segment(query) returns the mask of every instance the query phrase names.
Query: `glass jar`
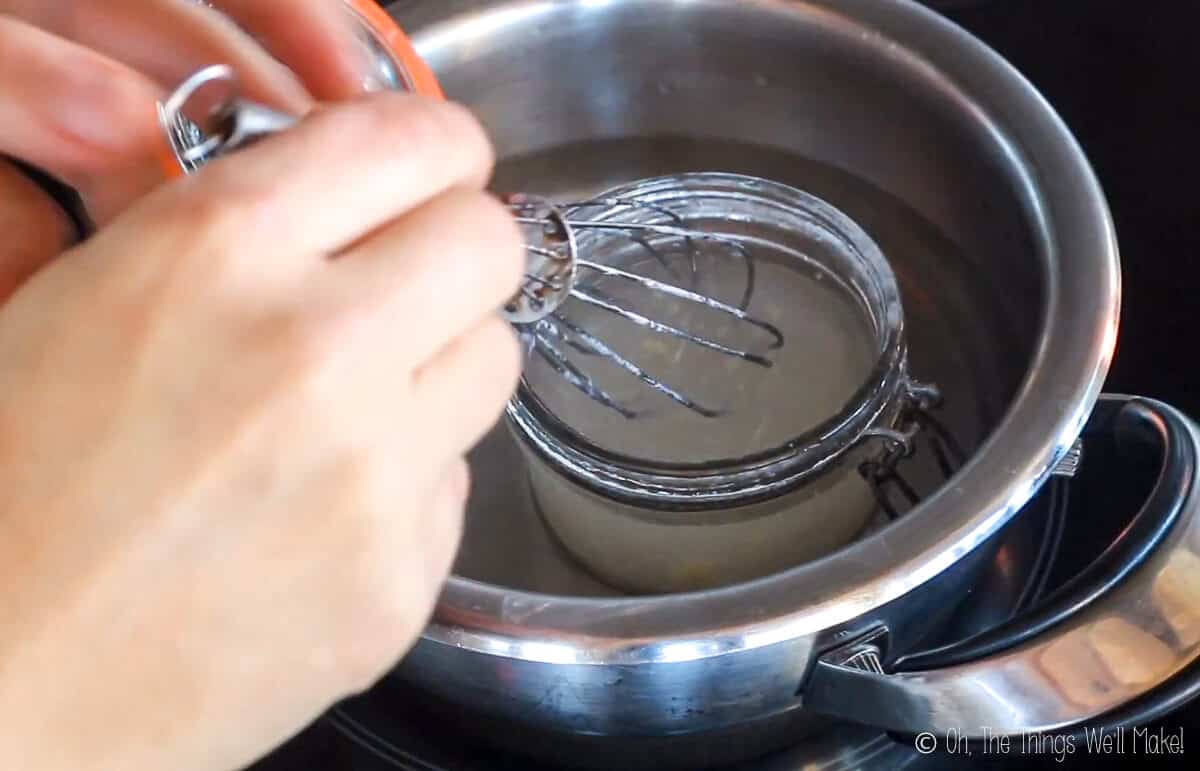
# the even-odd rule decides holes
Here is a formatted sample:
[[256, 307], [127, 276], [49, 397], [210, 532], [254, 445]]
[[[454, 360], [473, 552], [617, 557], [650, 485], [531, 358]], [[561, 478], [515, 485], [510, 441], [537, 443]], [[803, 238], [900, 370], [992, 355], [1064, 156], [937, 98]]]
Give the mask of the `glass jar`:
[[[341, 0], [343, 8], [350, 18], [363, 48], [363, 54], [372, 66], [371, 73], [364, 77], [363, 87], [368, 90], [396, 90], [412, 92], [443, 99], [444, 95], [432, 71], [416, 52], [407, 35], [376, 0]], [[209, 0], [191, 0], [196, 4], [205, 6], [219, 13], [219, 9]]]
[[[578, 251], [582, 259], [649, 275], [738, 306], [780, 328], [785, 339], [769, 367], [755, 367], [663, 335], [571, 297], [557, 313], [638, 361], [648, 371], [667, 372], [673, 384], [723, 408], [714, 418], [686, 411], [637, 379], [602, 373], [605, 363], [581, 354], [574, 364], [634, 408], [623, 415], [588, 397], [536, 356], [529, 356], [523, 379], [506, 415], [527, 460], [532, 492], [548, 528], [583, 566], [609, 585], [638, 595], [696, 590], [760, 577], [823, 556], [854, 539], [878, 511], [874, 493], [857, 471], [879, 438], [898, 447], [907, 441], [898, 419], [912, 400], [927, 392], [909, 381], [901, 301], [895, 278], [879, 248], [861, 228], [826, 202], [781, 184], [729, 174], [689, 174], [641, 181], [604, 193], [593, 203], [569, 209], [569, 219], [599, 226], [577, 228]], [[730, 323], [682, 311], [671, 297], [659, 294], [639, 298], [646, 315], [712, 338], [729, 336]], [[683, 224], [713, 236], [682, 252], [606, 224]], [[611, 298], [619, 289], [601, 276], [591, 287]]]
[[343, 0], [344, 6], [353, 19], [368, 58], [374, 65], [374, 72], [363, 86], [369, 90], [383, 90], [388, 89], [412, 92], [439, 99], [444, 98], [444, 94], [432, 70], [417, 53], [408, 37], [399, 26], [375, 0]]

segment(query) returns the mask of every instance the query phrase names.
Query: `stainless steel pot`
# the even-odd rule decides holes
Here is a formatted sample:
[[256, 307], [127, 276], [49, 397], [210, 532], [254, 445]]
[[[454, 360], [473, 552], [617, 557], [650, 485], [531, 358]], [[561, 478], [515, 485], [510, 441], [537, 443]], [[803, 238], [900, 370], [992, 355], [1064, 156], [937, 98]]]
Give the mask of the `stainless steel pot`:
[[[912, 314], [912, 358], [948, 393], [951, 425], [974, 451], [970, 463], [902, 519], [828, 557], [755, 582], [699, 593], [643, 598], [611, 596], [548, 561], [545, 575], [528, 572], [552, 547], [532, 536], [524, 542], [505, 512], [522, 506], [519, 462], [501, 431], [475, 457], [476, 488], [463, 556], [419, 645], [395, 673], [434, 696], [501, 719], [579, 735], [655, 737], [777, 722], [799, 714], [823, 714], [899, 731], [998, 735], [1061, 728], [1108, 713], [1165, 683], [1200, 654], [1200, 496], [1194, 488], [1200, 429], [1166, 404], [1123, 397], [1098, 398], [1117, 339], [1119, 279], [1116, 241], [1102, 191], [1068, 130], [1029, 84], [981, 42], [909, 0], [444, 0], [391, 6], [451, 97], [472, 107], [490, 130], [501, 156], [497, 187], [566, 195], [668, 171], [721, 169], [774, 178], [825, 197], [873, 232], [896, 270]], [[956, 600], [1002, 530], [1065, 459], [1088, 423], [1090, 438], [1150, 441], [1164, 454], [1159, 483], [1143, 511], [1099, 563], [1040, 612], [943, 656], [907, 657]]]

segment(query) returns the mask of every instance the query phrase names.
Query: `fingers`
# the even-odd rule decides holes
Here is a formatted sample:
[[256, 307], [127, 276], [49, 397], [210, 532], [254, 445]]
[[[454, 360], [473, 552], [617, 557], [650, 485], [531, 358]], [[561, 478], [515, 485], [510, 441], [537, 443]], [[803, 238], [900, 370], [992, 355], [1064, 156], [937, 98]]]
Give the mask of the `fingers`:
[[12, 18], [0, 16], [0, 147], [0, 152], [27, 161], [80, 190], [98, 222], [102, 222], [122, 205], [151, 189], [159, 178], [148, 148], [161, 141], [154, 106], [159, 94], [157, 87], [138, 72], [90, 50]]
[[[296, 75], [223, 14], [188, 0], [0, 0], [0, 126], [0, 152], [21, 158], [57, 176], [80, 191], [97, 224], [103, 225], [135, 199], [163, 183], [163, 173], [153, 158], [163, 140], [154, 104], [200, 67], [214, 63], [232, 64], [247, 96], [300, 115], [312, 108], [312, 99]], [[305, 77], [313, 78], [320, 98], [340, 98], [363, 92], [363, 63], [355, 64], [355, 38], [340, 0], [231, 0], [226, 7], [241, 24], [264, 34], [270, 46]]]
[[357, 96], [378, 85], [378, 74], [373, 67], [363, 40], [352, 26], [352, 17], [344, 6], [345, 0], [214, 0], [214, 6], [227, 14], [255, 36], [275, 57], [284, 62], [298, 75], [313, 96], [320, 101], [340, 101]]
[[462, 454], [475, 445], [498, 420], [518, 381], [521, 359], [515, 334], [507, 324], [497, 317], [483, 322], [474, 330], [456, 339], [416, 373], [413, 389], [414, 403], [422, 405], [427, 419], [439, 429], [428, 437], [429, 453]]
[[395, 354], [417, 364], [428, 360], [457, 337], [477, 327], [517, 291], [525, 265], [523, 241], [511, 213], [487, 193], [457, 189], [408, 214], [342, 255], [335, 264], [336, 274], [317, 290], [341, 293], [340, 303], [361, 308], [378, 307], [390, 327], [406, 331], [395, 340]]
[[0, 152], [19, 157], [57, 176], [80, 191], [96, 223], [103, 225], [131, 202], [162, 183], [164, 174], [154, 159], [162, 140], [154, 103], [202, 66], [219, 62], [232, 65], [247, 96], [299, 115], [311, 110], [314, 94], [319, 100], [340, 100], [365, 92], [375, 71], [363, 38], [343, 0], [219, 0], [210, 8], [190, 0], [0, 0], [0, 125], [4, 125]]
[[65, 178], [69, 182], [87, 174], [111, 169], [115, 163], [158, 137], [154, 106], [160, 92], [152, 82], [134, 70], [100, 54], [12, 18], [0, 15], [0, 124], [5, 128], [0, 134], [1, 150]]
[[239, 252], [253, 258], [259, 271], [271, 263], [294, 263], [298, 255], [328, 255], [338, 253], [403, 214], [453, 189], [481, 190], [491, 174], [492, 148], [480, 125], [463, 107], [401, 94], [386, 94], [368, 100], [317, 111], [295, 128], [228, 157], [215, 161], [189, 182], [189, 198], [199, 206], [205, 201], [226, 200], [226, 224], [243, 235], [245, 247]]
[[[326, 614], [334, 623], [353, 628], [364, 624], [370, 634], [337, 651], [339, 678], [348, 695], [368, 690], [407, 653], [427, 624], [455, 560], [461, 540], [470, 473], [463, 458], [453, 458], [436, 478], [431, 492], [415, 501], [400, 495], [398, 505], [380, 514], [381, 518], [369, 530], [371, 536], [370, 557], [365, 560], [352, 551], [348, 568], [362, 567], [369, 578], [355, 590], [349, 603], [342, 597]], [[358, 609], [347, 617], [346, 608]]]
[[0, 233], [4, 234], [4, 243], [0, 250], [0, 304], [6, 301], [13, 292], [35, 272], [70, 245], [74, 229], [70, 219], [58, 204], [37, 185], [12, 164], [0, 159]]
[[274, 59], [247, 34], [226, 17], [191, 0], [0, 0], [0, 8], [47, 31], [92, 49], [141, 72], [165, 90], [172, 89], [199, 68], [212, 64], [228, 64], [237, 70], [249, 96], [301, 114], [311, 107], [312, 99], [293, 73], [282, 63]]

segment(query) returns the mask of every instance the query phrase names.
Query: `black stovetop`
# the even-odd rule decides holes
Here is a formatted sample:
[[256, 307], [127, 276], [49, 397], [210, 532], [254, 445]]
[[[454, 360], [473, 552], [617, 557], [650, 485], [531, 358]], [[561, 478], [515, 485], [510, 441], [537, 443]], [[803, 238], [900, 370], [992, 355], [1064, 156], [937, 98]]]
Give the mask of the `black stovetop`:
[[[1200, 270], [1193, 266], [1200, 257], [1200, 156], [1200, 98], [1193, 81], [1200, 68], [1200, 45], [1196, 44], [1190, 0], [948, 0], [946, 13], [1002, 53], [1037, 86], [1070, 126], [1094, 165], [1112, 207], [1121, 248], [1124, 280], [1121, 339], [1107, 390], [1161, 398], [1193, 415], [1200, 415], [1200, 390], [1195, 383], [1199, 371], [1189, 356], [1193, 334], [1200, 326]], [[412, 757], [399, 767], [355, 748], [326, 722], [319, 723], [255, 767], [253, 771], [291, 771], [295, 769], [329, 769], [333, 771], [384, 771], [395, 768], [459, 771]], [[1200, 740], [1200, 704], [1195, 703], [1155, 723], [1169, 732], [1183, 732], [1185, 752], [1183, 756], [1103, 756], [1079, 752], [1060, 762], [1049, 756], [970, 757], [954, 759], [949, 768], [1124, 768], [1131, 759], [1150, 768], [1180, 767], [1193, 741]], [[481, 749], [483, 759], [472, 764], [472, 768], [529, 768], [528, 763], [506, 759]], [[453, 726], [433, 724], [427, 729], [429, 742], [462, 743]]]

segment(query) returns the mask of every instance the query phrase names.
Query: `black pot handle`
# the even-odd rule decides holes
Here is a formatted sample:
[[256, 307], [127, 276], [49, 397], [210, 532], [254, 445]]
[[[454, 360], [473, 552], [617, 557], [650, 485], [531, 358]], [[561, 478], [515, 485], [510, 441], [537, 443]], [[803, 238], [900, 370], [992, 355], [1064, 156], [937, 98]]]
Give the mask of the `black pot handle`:
[[1200, 456], [1200, 427], [1173, 407], [1152, 400], [1122, 396], [1103, 396], [1084, 431], [1084, 442], [1104, 438], [1125, 447], [1155, 447], [1164, 459], [1154, 489], [1136, 517], [1090, 567], [1055, 593], [1045, 606], [963, 643], [903, 658], [884, 668], [867, 639], [830, 651], [819, 659], [803, 692], [806, 709], [904, 734], [952, 735], [964, 740], [1059, 730], [1093, 720], [1145, 697], [1200, 660], [1200, 488], [1196, 481]]

